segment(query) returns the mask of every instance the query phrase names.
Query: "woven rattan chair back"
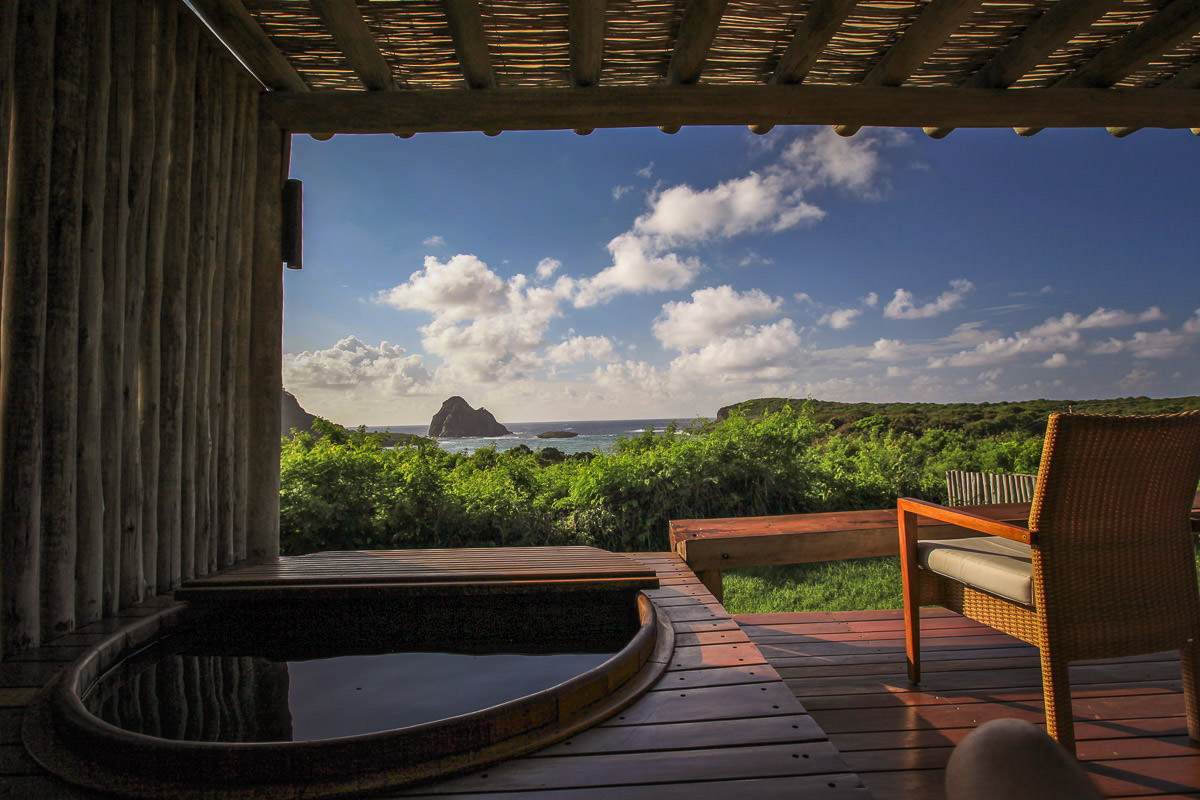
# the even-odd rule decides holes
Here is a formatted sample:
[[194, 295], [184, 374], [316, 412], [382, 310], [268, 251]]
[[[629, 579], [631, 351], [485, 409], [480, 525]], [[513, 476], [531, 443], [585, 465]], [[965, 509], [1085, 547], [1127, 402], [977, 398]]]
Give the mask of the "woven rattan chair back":
[[[1200, 411], [1172, 415], [1132, 417], [1057, 414], [1050, 417], [1027, 529], [908, 497], [898, 502], [909, 678], [920, 681], [920, 605], [937, 603], [1032, 644], [1039, 648], [1047, 732], [1068, 749], [1075, 747], [1068, 664], [1072, 661], [1180, 649], [1186, 718], [1190, 738], [1200, 743], [1200, 606], [1190, 514], [1200, 476]], [[1009, 540], [1031, 544], [1033, 603], [1017, 602], [957, 579], [918, 566], [917, 517], [936, 519]]]
[[1189, 515], [1200, 476], [1200, 411], [1186, 414], [1140, 417], [1057, 414], [1050, 416], [1029, 523], [1033, 535], [1035, 603], [1047, 621], [1046, 640], [1072, 658], [1113, 657], [1174, 647], [1200, 632], [1200, 607]]
[[949, 506], [1032, 502], [1037, 475], [1022, 473], [996, 473], [950, 470], [945, 473]]

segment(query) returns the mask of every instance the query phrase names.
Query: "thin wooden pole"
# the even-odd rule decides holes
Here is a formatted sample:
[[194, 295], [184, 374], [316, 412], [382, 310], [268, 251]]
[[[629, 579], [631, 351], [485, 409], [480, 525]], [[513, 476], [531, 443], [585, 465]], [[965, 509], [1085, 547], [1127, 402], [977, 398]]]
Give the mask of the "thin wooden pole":
[[143, 504], [141, 525], [143, 568], [146, 594], [154, 596], [160, 589], [160, 584], [169, 584], [169, 564], [160, 580], [160, 531], [158, 525], [158, 480], [160, 472], [161, 318], [163, 287], [172, 138], [174, 131], [173, 102], [176, 60], [174, 56], [178, 18], [177, 5], [165, 5], [161, 8], [158, 28], [155, 32], [158, 58], [154, 105], [158, 110], [149, 204], [149, 234], [146, 268], [145, 306], [143, 310], [139, 354], [138, 387], [141, 439]]
[[54, 65], [54, 118], [50, 192], [47, 281], [54, 291], [47, 293], [46, 348], [44, 379], [41, 595], [41, 630], [43, 641], [75, 628], [76, 516], [76, 446], [78, 402], [78, 339], [84, 144], [86, 137], [86, 85], [88, 45], [86, 0], [58, 0]]
[[78, 338], [79, 379], [77, 425], [77, 495], [76, 623], [81, 625], [100, 619], [103, 614], [104, 536], [104, 503], [100, 445], [102, 436], [101, 395], [101, 345], [104, 295], [103, 266], [104, 218], [111, 68], [110, 0], [92, 0], [88, 3], [90, 40], [87, 97], [87, 127], [83, 205], [83, 257], [79, 288], [80, 308]]
[[9, 147], [13, 97], [14, 63], [14, 40], [16, 32], [18, 4], [14, 2], [0, 3], [0, 287], [3, 283], [4, 263], [5, 215], [8, 179]]
[[239, 305], [240, 311], [237, 335], [238, 351], [237, 391], [238, 409], [236, 432], [236, 481], [235, 546], [238, 561], [247, 559], [248, 513], [247, 500], [248, 480], [249, 410], [251, 406], [250, 394], [251, 284], [253, 272], [255, 226], [253, 222], [258, 212], [256, 201], [256, 169], [258, 133], [258, 93], [248, 86], [244, 91], [247, 101], [245, 125], [246, 139], [243, 147], [242, 180], [244, 197], [241, 256], [239, 262]]
[[122, 510], [121, 607], [132, 605], [143, 600], [145, 582], [142, 554], [142, 511], [141, 436], [138, 401], [141, 325], [146, 287], [150, 185], [155, 151], [156, 11], [160, 4], [144, 0], [137, 4], [134, 50], [134, 134], [130, 165], [130, 212], [128, 257], [126, 266], [125, 347], [123, 369], [123, 391]]
[[225, 387], [230, 374], [226, 369], [227, 326], [229, 322], [228, 302], [230, 294], [227, 288], [230, 196], [232, 181], [233, 146], [237, 107], [232, 94], [233, 76], [231, 64], [222, 62], [216, 76], [222, 132], [218, 145], [219, 151], [214, 163], [214, 178], [217, 182], [215, 217], [217, 221], [213, 255], [210, 382], [210, 422], [213, 442], [210, 461], [211, 515], [211, 535], [209, 543], [209, 572], [229, 563], [224, 560], [230, 552], [228, 537], [232, 531], [231, 509], [227, 494], [232, 487], [231, 473], [224, 468], [227, 398]]
[[220, 95], [213, 77], [220, 61], [212, 56], [203, 74], [208, 78], [201, 83], [201, 91], [206, 97], [206, 104], [210, 118], [209, 131], [203, 150], [196, 154], [207, 163], [203, 174], [205, 185], [204, 203], [194, 210], [205, 217], [205, 234], [198, 251], [200, 276], [199, 300], [200, 305], [196, 336], [198, 357], [197, 378], [193, 385], [197, 399], [196, 472], [196, 500], [195, 504], [196, 532], [194, 563], [197, 576], [209, 574], [208, 554], [213, 522], [210, 474], [212, 457], [212, 417], [210, 384], [212, 371], [212, 292], [218, 207], [217, 184], [214, 175], [220, 154], [221, 121], [219, 109]]
[[207, 149], [211, 133], [211, 105], [204, 77], [211, 69], [213, 58], [211, 47], [204, 46], [198, 55], [194, 102], [193, 126], [194, 134], [189, 210], [190, 224], [187, 267], [187, 347], [184, 384], [183, 407], [182, 493], [181, 560], [181, 574], [183, 581], [198, 576], [195, 555], [201, 501], [198, 495], [199, 471], [198, 455], [199, 423], [198, 402], [199, 398], [200, 324], [203, 308], [202, 295], [205, 252], [205, 232], [208, 221], [206, 217], [208, 181]]
[[157, 576], [159, 590], [177, 587], [181, 578], [180, 546], [181, 527], [184, 376], [188, 343], [187, 321], [188, 248], [190, 241], [190, 205], [196, 65], [199, 30], [197, 23], [185, 16], [180, 20], [175, 51], [177, 63], [173, 105], [174, 125], [172, 134], [167, 223], [170, 229], [171, 253], [164, 278], [161, 315], [160, 345], [161, 349], [160, 451], [157, 506], [159, 543]]
[[14, 84], [4, 262], [1, 362], [5, 374], [0, 382], [0, 519], [3, 525], [0, 537], [0, 620], [4, 655], [39, 644], [39, 559], [41, 548], [42, 428], [43, 401], [42, 380], [47, 293], [48, 227], [52, 123], [55, 4], [49, 1], [20, 3], [14, 51], [16, 62], [21, 64], [22, 80]]
[[281, 196], [288, 163], [288, 135], [272, 120], [260, 114], [257, 152], [256, 226], [251, 301], [249, 416], [248, 460], [250, 481], [247, 489], [248, 517], [248, 558], [255, 559], [277, 556], [279, 551], [280, 423], [282, 380], [282, 317]]
[[133, 117], [132, 60], [121, 56], [130, 53], [134, 45], [132, 6], [125, 2], [115, 2], [112, 7], [112, 37], [113, 71], [105, 216], [104, 289], [104, 313], [102, 329], [102, 417], [104, 421], [101, 452], [104, 501], [105, 578], [104, 597], [106, 612], [114, 613], [119, 609], [121, 578], [121, 493], [124, 408], [122, 401], [125, 337], [125, 301], [129, 211], [129, 165]]
[[231, 108], [231, 126], [229, 166], [224, 194], [229, 201], [223, 215], [225, 236], [223, 263], [224, 315], [221, 340], [221, 423], [219, 471], [219, 514], [218, 567], [228, 566], [236, 560], [235, 526], [234, 522], [236, 510], [235, 419], [239, 309], [239, 272], [242, 256], [242, 182], [239, 177], [244, 161], [247, 94], [239, 77], [230, 70], [226, 85], [226, 102]]

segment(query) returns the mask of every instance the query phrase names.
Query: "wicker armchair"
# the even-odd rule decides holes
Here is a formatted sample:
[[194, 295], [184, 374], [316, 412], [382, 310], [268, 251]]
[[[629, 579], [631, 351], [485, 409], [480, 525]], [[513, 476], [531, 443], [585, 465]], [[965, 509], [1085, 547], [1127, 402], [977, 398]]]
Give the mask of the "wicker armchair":
[[[919, 607], [928, 604], [942, 605], [1034, 645], [1040, 649], [1047, 732], [1073, 753], [1074, 738], [1067, 662], [1180, 649], [1189, 737], [1200, 742], [1200, 667], [1196, 642], [1200, 631], [1200, 605], [1189, 515], [1200, 476], [1200, 411], [1173, 415], [1128, 417], [1057, 414], [1050, 416], [1028, 527], [990, 520], [967, 512], [909, 498], [899, 499], [898, 508], [909, 678], [916, 684], [920, 680]], [[988, 535], [966, 539], [918, 541], [918, 517], [955, 524]]]

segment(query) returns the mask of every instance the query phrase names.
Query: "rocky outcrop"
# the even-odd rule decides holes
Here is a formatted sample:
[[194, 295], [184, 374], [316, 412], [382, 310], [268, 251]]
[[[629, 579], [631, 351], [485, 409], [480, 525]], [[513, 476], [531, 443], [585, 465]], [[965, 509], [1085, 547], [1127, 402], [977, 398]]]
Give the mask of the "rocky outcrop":
[[282, 390], [281, 437], [290, 437], [292, 427], [303, 431], [309, 431], [311, 424], [316, 417], [303, 409], [296, 398], [286, 390]]
[[455, 396], [446, 400], [431, 421], [428, 436], [434, 438], [488, 437], [511, 435], [510, 431], [496, 420], [493, 415], [484, 408], [474, 409], [461, 397]]
[[537, 434], [537, 438], [542, 439], [560, 439], [573, 438], [579, 435], [578, 433], [570, 431], [563, 431], [548, 431]]

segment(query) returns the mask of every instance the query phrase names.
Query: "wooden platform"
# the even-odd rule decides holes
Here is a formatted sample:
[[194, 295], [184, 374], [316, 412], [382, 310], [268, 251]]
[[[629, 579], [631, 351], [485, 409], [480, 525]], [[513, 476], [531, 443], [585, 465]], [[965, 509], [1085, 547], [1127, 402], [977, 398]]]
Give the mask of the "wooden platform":
[[354, 551], [328, 551], [299, 556], [283, 556], [187, 582], [174, 596], [182, 600], [257, 598], [297, 598], [344, 597], [464, 592], [487, 594], [546, 592], [557, 588], [624, 591], [658, 588], [656, 572], [627, 555], [581, 546]]
[[[1015, 717], [1042, 722], [1039, 662], [1035, 648], [944, 610], [927, 609], [922, 612], [923, 684], [915, 690], [905, 678], [902, 618], [899, 611], [747, 615], [735, 619], [773, 665], [877, 800], [938, 800], [943, 797], [943, 770], [953, 745], [977, 725], [995, 717]], [[1168, 798], [1200, 796], [1200, 751], [1186, 736], [1178, 654], [1173, 652], [1134, 658], [1080, 663], [1071, 666], [1079, 757], [1105, 795], [1112, 798], [1141, 797]]]
[[[677, 555], [641, 554], [634, 557], [637, 570], [651, 570], [660, 586], [646, 592], [675, 631], [675, 650], [663, 676], [646, 694], [602, 724], [535, 753], [457, 777], [415, 787], [398, 796], [464, 800], [468, 798], [560, 800], [716, 800], [791, 797], [820, 800], [868, 800], [869, 795], [818, 726], [755, 647]], [[68, 785], [46, 772], [26, 754], [19, 735], [23, 708], [40, 686], [90, 645], [178, 601], [159, 597], [116, 618], [83, 629], [13, 661], [0, 663], [0, 795], [36, 798], [94, 798], [99, 795]]]

